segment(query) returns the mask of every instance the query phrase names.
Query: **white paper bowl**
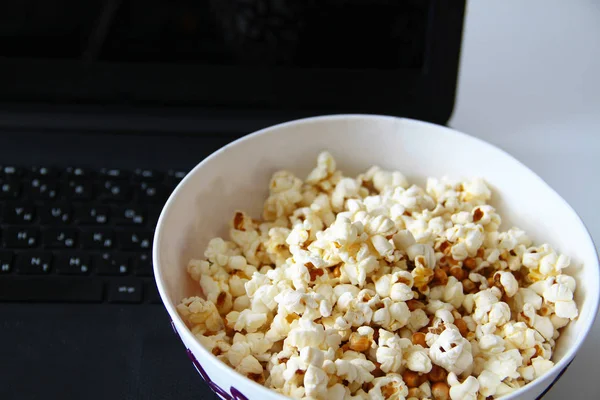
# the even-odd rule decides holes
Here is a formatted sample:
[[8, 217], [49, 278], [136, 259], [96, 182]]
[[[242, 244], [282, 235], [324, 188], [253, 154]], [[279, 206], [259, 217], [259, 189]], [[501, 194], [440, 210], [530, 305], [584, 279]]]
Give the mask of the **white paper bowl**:
[[242, 376], [221, 362], [197, 342], [178, 314], [175, 308], [182, 298], [198, 294], [198, 286], [192, 284], [185, 268], [190, 258], [202, 258], [205, 246], [213, 236], [227, 236], [228, 222], [237, 208], [248, 211], [257, 217], [261, 215], [262, 205], [267, 196], [269, 179], [276, 170], [287, 169], [304, 178], [315, 164], [318, 153], [326, 148], [333, 154], [340, 169], [346, 174], [354, 176], [373, 165], [402, 172], [412, 181], [422, 185], [427, 176], [459, 178], [481, 176], [490, 184], [494, 194], [492, 204], [498, 209], [503, 221], [503, 227], [514, 224], [525, 230], [537, 243], [548, 242], [555, 248], [571, 257], [574, 265], [568, 272], [574, 275], [578, 285], [575, 298], [580, 311], [579, 318], [566, 328], [558, 341], [553, 359], [556, 364], [548, 374], [506, 397], [510, 399], [534, 399], [541, 395], [570, 363], [590, 330], [598, 309], [600, 280], [597, 254], [589, 233], [575, 211], [540, 178], [513, 157], [488, 143], [444, 127], [413, 120], [382, 116], [360, 115], [336, 115], [299, 120], [271, 127], [239, 139], [216, 152], [197, 165], [178, 186], [165, 205], [156, 228], [153, 252], [155, 277], [161, 297], [177, 331], [202, 376], [221, 397], [241, 399], [280, 399], [284, 397]]

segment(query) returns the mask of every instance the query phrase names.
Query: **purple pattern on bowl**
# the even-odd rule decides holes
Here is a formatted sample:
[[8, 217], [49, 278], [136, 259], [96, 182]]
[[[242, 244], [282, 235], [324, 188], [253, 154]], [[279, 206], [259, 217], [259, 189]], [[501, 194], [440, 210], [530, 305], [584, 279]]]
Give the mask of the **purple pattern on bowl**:
[[[203, 368], [191, 351], [191, 350], [186, 348], [186, 352], [195, 367], [197, 371], [205, 382], [206, 382], [210, 389], [223, 399], [228, 400], [248, 400], [248, 398], [244, 395], [237, 389], [233, 387], [230, 387], [230, 394], [226, 391], [213, 382]], [[181, 338], [175, 327], [173, 320], [170, 321], [170, 322], [174, 332], [181, 341]]]
[[235, 388], [230, 386], [230, 393], [221, 388], [216, 384], [212, 381], [201, 365], [190, 350], [186, 349], [187, 354], [190, 359], [194, 365], [196, 369], [202, 378], [214, 392], [222, 398], [226, 400], [248, 400], [248, 398]]

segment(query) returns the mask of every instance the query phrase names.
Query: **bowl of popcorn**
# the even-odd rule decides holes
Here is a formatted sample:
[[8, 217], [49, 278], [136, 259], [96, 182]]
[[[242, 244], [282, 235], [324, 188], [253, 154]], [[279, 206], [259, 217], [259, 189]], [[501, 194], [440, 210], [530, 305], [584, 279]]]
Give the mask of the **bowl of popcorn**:
[[160, 216], [154, 240], [154, 271], [160, 295], [193, 364], [210, 387], [224, 399], [268, 399], [301, 398], [336, 400], [349, 399], [539, 399], [572, 361], [590, 329], [598, 309], [600, 279], [597, 252], [588, 232], [574, 210], [534, 173], [502, 150], [482, 141], [447, 128], [413, 120], [371, 115], [339, 115], [304, 119], [271, 127], [234, 141], [198, 164], [172, 193]]

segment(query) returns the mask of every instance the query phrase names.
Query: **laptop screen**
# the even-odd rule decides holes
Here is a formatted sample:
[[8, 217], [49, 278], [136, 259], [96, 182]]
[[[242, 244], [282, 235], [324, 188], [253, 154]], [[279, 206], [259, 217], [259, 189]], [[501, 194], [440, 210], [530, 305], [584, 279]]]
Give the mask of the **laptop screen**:
[[[115, 103], [252, 108], [280, 110], [310, 110], [318, 112], [375, 112], [410, 116], [444, 123], [452, 108], [464, 7], [464, 3], [429, 0], [134, 0], [23, 0], [0, 4], [0, 65], [11, 65], [17, 72], [6, 85], [0, 101], [42, 101], [111, 104]], [[434, 105], [445, 109], [434, 116], [430, 108]]]
[[18, 2], [6, 2], [4, 12], [0, 13], [0, 47], [6, 57], [78, 59], [90, 58], [107, 61], [181, 63], [224, 65], [249, 65], [360, 69], [369, 68], [382, 69], [421, 68], [424, 62], [429, 1], [400, 1], [364, 0], [360, 1], [234, 0], [166, 0], [92, 1], [61, 0], [57, 1], [25, 0]]

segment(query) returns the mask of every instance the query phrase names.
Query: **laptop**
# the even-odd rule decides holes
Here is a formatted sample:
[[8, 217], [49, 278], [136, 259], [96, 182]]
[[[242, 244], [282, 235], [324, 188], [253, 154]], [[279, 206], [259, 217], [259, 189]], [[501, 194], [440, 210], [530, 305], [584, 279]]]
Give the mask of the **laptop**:
[[344, 1], [238, 0], [202, 1], [114, 0], [81, 2], [74, 0], [25, 0], [0, 4], [0, 372], [0, 399], [192, 399], [217, 398], [198, 376], [170, 324], [154, 285], [150, 253], [154, 228], [163, 203], [188, 170], [218, 148], [257, 129], [299, 117], [336, 113], [375, 113], [402, 116], [446, 124], [453, 110], [465, 3], [461, 1]]

